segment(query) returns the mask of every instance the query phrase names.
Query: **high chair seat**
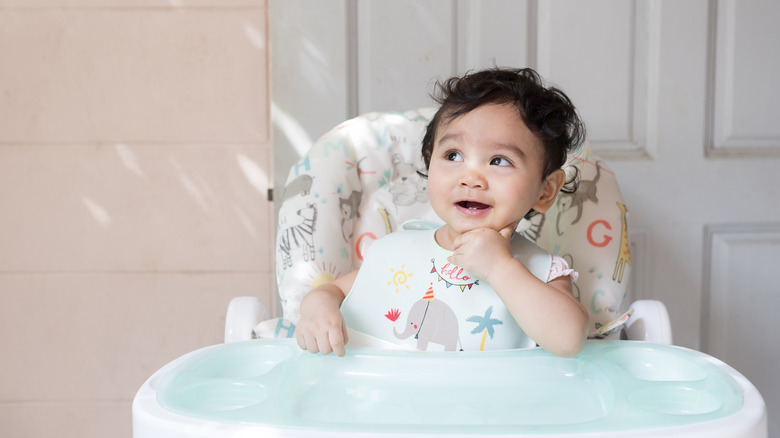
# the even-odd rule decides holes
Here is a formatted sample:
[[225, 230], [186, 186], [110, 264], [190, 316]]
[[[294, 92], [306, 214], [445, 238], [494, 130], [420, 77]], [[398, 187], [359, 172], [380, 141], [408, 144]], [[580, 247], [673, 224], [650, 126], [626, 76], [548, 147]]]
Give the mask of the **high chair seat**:
[[[257, 311], [243, 307], [252, 298], [242, 298], [229, 306], [225, 340], [238, 340], [253, 337], [245, 330], [255, 322], [254, 337], [291, 337], [300, 316], [299, 308], [302, 297], [313, 288], [359, 268], [372, 243], [386, 234], [400, 230], [403, 223], [410, 220], [420, 220], [432, 227], [443, 223], [432, 210], [427, 200], [427, 181], [417, 173], [425, 171], [420, 149], [426, 127], [436, 108], [422, 108], [401, 113], [369, 113], [344, 122], [321, 137], [304, 157], [291, 168], [281, 197], [276, 244], [276, 278], [283, 311], [283, 318], [261, 321]], [[574, 286], [574, 293], [590, 315], [589, 338], [602, 338], [614, 332], [626, 319], [625, 311], [632, 312], [630, 336], [671, 344], [671, 333], [665, 307], [658, 301], [644, 301], [632, 307], [623, 303], [632, 268], [627, 225], [628, 209], [622, 197], [614, 174], [586, 143], [570, 157], [565, 168], [569, 172], [579, 171], [580, 184], [576, 194], [560, 194], [554, 205], [545, 213], [521, 222], [517, 231], [550, 253], [563, 257], [580, 275]], [[399, 276], [388, 281], [403, 282]]]

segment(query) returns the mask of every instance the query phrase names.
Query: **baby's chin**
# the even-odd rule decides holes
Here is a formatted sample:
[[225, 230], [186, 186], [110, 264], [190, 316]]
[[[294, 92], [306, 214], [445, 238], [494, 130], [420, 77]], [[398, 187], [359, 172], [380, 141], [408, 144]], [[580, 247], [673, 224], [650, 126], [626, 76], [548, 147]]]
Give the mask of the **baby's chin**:
[[465, 228], [458, 234], [465, 234], [469, 232], [483, 230], [491, 230], [503, 235], [505, 237], [510, 238], [513, 234], [517, 232], [518, 223], [511, 223], [503, 226], [497, 225], [490, 225], [478, 226]]
[[[450, 231], [456, 234], [466, 234], [470, 232], [476, 232], [480, 231], [489, 230], [495, 231], [499, 233], [506, 228], [511, 226], [513, 224], [511, 224], [504, 226], [488, 225], [468, 226], [456, 228], [454, 227], [449, 227]], [[514, 231], [514, 228], [511, 229]]]

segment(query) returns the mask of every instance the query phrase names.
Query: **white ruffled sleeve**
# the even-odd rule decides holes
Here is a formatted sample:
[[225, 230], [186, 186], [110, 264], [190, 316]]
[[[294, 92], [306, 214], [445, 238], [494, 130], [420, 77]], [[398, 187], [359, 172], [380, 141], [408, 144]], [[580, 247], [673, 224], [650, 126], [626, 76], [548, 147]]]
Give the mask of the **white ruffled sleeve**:
[[565, 276], [570, 276], [573, 282], [577, 281], [578, 276], [577, 272], [570, 268], [566, 260], [561, 257], [556, 255], [552, 255], [552, 262], [550, 271], [548, 281], [549, 282], [555, 279]]

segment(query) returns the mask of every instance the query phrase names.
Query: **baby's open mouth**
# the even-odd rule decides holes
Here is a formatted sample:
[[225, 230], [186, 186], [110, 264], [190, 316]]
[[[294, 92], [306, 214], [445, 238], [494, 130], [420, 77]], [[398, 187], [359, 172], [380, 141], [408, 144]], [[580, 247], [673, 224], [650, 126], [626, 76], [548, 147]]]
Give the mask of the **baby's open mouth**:
[[489, 205], [478, 202], [472, 201], [461, 201], [456, 204], [458, 205], [462, 208], [478, 210], [486, 209], [490, 207]]

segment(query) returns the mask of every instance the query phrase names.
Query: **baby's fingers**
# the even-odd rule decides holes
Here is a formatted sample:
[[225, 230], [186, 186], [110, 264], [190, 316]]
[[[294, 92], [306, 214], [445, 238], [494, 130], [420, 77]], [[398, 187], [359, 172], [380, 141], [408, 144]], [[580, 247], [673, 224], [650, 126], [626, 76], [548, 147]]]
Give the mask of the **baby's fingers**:
[[324, 333], [318, 336], [316, 341], [317, 343], [317, 347], [320, 352], [325, 355], [329, 354], [333, 351], [330, 342], [328, 333]]
[[297, 343], [302, 350], [306, 350], [306, 342], [304, 337], [300, 332], [300, 330], [296, 330], [295, 335]]
[[467, 231], [461, 234], [455, 238], [452, 244], [454, 249], [456, 250], [460, 248], [465, 245], [473, 239], [475, 234], [485, 231], [479, 228], [473, 230]]
[[315, 336], [311, 333], [303, 334], [299, 333], [296, 336], [298, 344], [301, 349], [309, 351], [311, 353], [318, 353], [319, 351], [318, 343]]
[[346, 340], [344, 334], [341, 330], [334, 330], [329, 330], [328, 336], [329, 346], [336, 355], [337, 356], [341, 357], [345, 355], [345, 344]]
[[520, 222], [516, 222], [511, 224], [499, 231], [499, 235], [500, 233], [504, 238], [509, 239], [511, 238], [515, 231], [519, 223]]

